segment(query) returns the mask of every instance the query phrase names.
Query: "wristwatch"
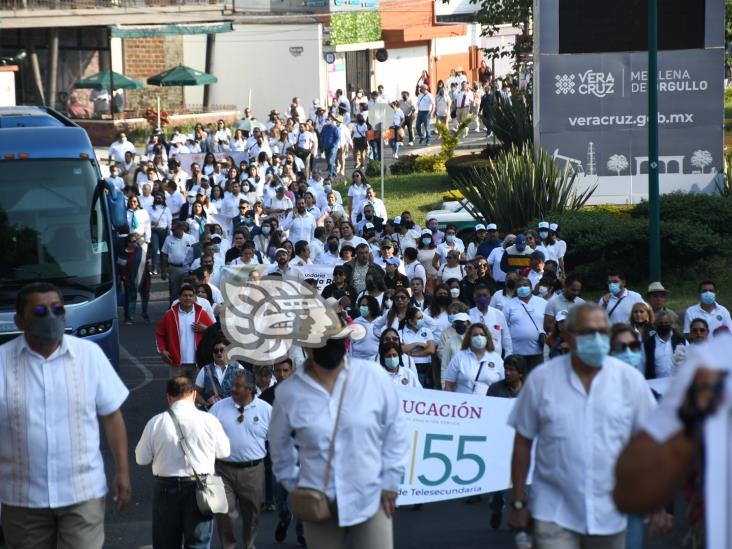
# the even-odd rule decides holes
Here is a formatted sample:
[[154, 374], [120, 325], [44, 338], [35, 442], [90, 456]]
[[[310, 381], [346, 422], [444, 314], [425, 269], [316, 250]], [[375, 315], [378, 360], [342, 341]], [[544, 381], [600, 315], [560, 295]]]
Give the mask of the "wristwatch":
[[513, 510], [520, 511], [526, 508], [527, 508], [528, 502], [524, 500], [513, 500], [510, 505]]

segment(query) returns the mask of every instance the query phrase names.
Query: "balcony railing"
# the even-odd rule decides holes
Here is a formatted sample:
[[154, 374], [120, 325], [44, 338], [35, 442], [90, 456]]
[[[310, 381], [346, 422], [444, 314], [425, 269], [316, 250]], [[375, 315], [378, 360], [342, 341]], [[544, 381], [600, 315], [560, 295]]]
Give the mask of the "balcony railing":
[[134, 9], [154, 7], [172, 7], [195, 6], [222, 5], [225, 0], [0, 0], [0, 11], [39, 10], [97, 9], [104, 8]]

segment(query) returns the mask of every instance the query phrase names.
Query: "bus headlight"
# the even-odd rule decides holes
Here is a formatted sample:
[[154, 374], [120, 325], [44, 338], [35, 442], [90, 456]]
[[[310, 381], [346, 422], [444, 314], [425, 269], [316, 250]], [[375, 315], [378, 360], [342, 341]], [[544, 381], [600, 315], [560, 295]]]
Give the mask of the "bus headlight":
[[77, 333], [77, 337], [87, 337], [106, 332], [111, 330], [113, 324], [113, 320], [107, 320], [101, 322], [85, 325], [78, 328]]

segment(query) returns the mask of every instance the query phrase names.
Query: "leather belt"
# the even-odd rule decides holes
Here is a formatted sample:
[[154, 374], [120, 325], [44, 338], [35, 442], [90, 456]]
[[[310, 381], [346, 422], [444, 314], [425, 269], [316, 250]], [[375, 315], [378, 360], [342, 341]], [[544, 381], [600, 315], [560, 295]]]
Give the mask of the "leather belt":
[[248, 468], [256, 466], [261, 463], [264, 459], [259, 459], [255, 460], [242, 462], [228, 462], [230, 461], [217, 460], [217, 463], [233, 467], [234, 468]]

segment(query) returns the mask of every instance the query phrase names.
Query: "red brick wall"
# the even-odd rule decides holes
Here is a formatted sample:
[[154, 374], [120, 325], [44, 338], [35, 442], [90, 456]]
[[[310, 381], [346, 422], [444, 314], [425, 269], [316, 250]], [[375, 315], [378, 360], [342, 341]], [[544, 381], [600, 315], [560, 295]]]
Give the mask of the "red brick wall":
[[[182, 63], [182, 38], [177, 36], [124, 39], [123, 51], [125, 75], [143, 82], [149, 77]], [[155, 108], [157, 95], [161, 95], [161, 104], [163, 109], [176, 109], [182, 106], [183, 100], [183, 94], [180, 87], [161, 88], [156, 86], [146, 86], [144, 90], [126, 92], [126, 109], [138, 109], [143, 110], [149, 107]]]

